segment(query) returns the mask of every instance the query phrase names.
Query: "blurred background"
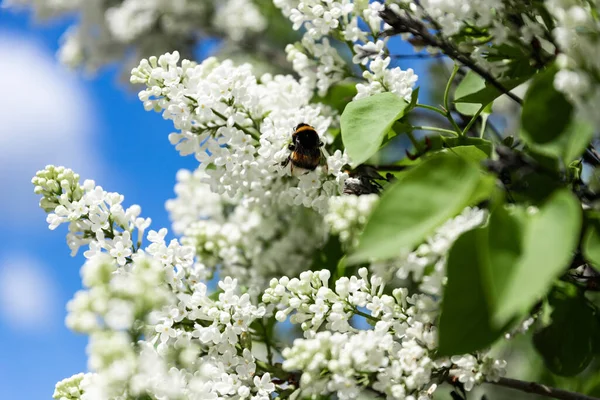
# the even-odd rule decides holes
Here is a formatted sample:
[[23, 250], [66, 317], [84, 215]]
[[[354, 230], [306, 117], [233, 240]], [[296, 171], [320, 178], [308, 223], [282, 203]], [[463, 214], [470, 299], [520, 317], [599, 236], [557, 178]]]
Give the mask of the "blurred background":
[[125, 194], [127, 205], [141, 204], [144, 215], [153, 217], [152, 227], [170, 226], [163, 202], [173, 196], [174, 177], [179, 168], [195, 168], [195, 159], [179, 157], [166, 138], [173, 126], [157, 114], [145, 112], [134, 90], [121, 80], [118, 66], [108, 66], [92, 77], [69, 70], [58, 62], [55, 55], [62, 34], [71, 22], [54, 20], [50, 23], [36, 23], [28, 13], [0, 9], [0, 165], [0, 224], [3, 228], [0, 234], [0, 384], [3, 399], [50, 399], [56, 382], [86, 369], [85, 337], [70, 332], [64, 325], [65, 304], [81, 286], [79, 269], [83, 262], [83, 256], [70, 257], [63, 225], [56, 233], [49, 230], [30, 181], [35, 172], [48, 164], [65, 165], [80, 173], [82, 179], [91, 178], [108, 190]]
[[[0, 9], [0, 186], [0, 225], [4, 227], [0, 234], [0, 384], [2, 399], [50, 399], [56, 382], [86, 369], [85, 337], [70, 332], [64, 327], [65, 304], [81, 286], [79, 269], [83, 262], [81, 253], [71, 258], [65, 240], [66, 226], [59, 227], [58, 232], [49, 231], [30, 181], [35, 172], [48, 164], [64, 165], [78, 172], [83, 179], [93, 179], [107, 190], [125, 194], [125, 205], [140, 204], [144, 216], [153, 218], [152, 229], [171, 226], [163, 203], [172, 196], [176, 173], [180, 168], [194, 169], [198, 163], [191, 157], [180, 158], [167, 138], [173, 125], [157, 114], [144, 111], [135, 89], [124, 80], [123, 64], [107, 64], [94, 73], [67, 70], [56, 57], [63, 32], [74, 23], [73, 17], [62, 17], [40, 22], [28, 11]], [[394, 62], [404, 69], [413, 68], [419, 77], [420, 102], [436, 104], [449, 76], [448, 65], [442, 58], [415, 58], [410, 44], [394, 40], [390, 47], [392, 53], [408, 57], [397, 57]], [[197, 60], [216, 54], [241, 60], [253, 55], [251, 49], [236, 48], [210, 35], [191, 45], [191, 51]], [[515, 343], [512, 356], [522, 360], [511, 366], [511, 375], [533, 380], [542, 367], [539, 360], [529, 357], [523, 348], [531, 347], [524, 338], [522, 345]], [[280, 52], [294, 34], [288, 31], [283, 35], [271, 32], [270, 36], [281, 39], [271, 45]], [[288, 64], [262, 63], [258, 60], [258, 70], [292, 71]], [[404, 151], [406, 143], [400, 142], [389, 147], [391, 152]], [[270, 26], [281, 27], [281, 17], [273, 14]]]

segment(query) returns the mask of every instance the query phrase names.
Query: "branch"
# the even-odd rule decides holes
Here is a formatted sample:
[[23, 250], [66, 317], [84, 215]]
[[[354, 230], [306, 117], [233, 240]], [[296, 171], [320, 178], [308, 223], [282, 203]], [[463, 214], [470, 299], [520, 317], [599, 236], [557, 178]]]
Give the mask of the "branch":
[[500, 378], [499, 382], [485, 382], [487, 383], [510, 388], [547, 397], [563, 400], [600, 400], [597, 398], [578, 393], [555, 388], [540, 384], [539, 383], [523, 381], [509, 378]]
[[431, 59], [440, 58], [445, 56], [446, 55], [442, 53], [430, 54], [422, 54], [419, 53], [415, 54], [392, 54], [388, 55], [392, 58], [399, 59]]
[[600, 156], [594, 147], [591, 143], [586, 150], [583, 155], [583, 159], [591, 165], [595, 167], [600, 166]]
[[364, 164], [365, 166], [373, 168], [379, 171], [403, 171], [410, 168], [410, 166], [408, 165], [384, 165], [368, 164]]
[[442, 38], [438, 38], [431, 34], [425, 25], [420, 21], [414, 19], [409, 16], [400, 16], [387, 6], [384, 10], [380, 12], [381, 19], [393, 28], [385, 34], [390, 35], [402, 33], [410, 33], [419, 39], [425, 44], [438, 48], [445, 54], [451, 58], [458, 61], [472, 70], [501, 92], [506, 95], [522, 106], [522, 99], [521, 99], [502, 85], [498, 80], [487, 71], [475, 63], [471, 58], [457, 50], [454, 46]]

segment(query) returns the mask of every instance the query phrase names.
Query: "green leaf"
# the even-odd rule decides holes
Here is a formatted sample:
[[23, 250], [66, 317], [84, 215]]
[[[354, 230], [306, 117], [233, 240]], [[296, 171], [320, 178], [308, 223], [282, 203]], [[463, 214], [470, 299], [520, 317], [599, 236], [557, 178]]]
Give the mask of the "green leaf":
[[418, 101], [418, 98], [420, 87], [418, 87], [412, 91], [411, 96], [411, 100], [408, 107], [406, 111], [407, 112], [410, 110], [414, 109]]
[[357, 93], [356, 86], [356, 82], [343, 81], [329, 88], [329, 89], [326, 95], [322, 97], [316, 96], [310, 101], [313, 103], [322, 103], [330, 106], [339, 112], [342, 113], [347, 104], [351, 102], [353, 98]]
[[502, 334], [502, 330], [495, 327], [490, 323], [491, 317], [487, 303], [485, 277], [482, 273], [485, 269], [482, 265], [483, 256], [481, 253], [482, 247], [479, 242], [485, 239], [486, 227], [466, 232], [458, 238], [449, 252], [447, 264], [447, 270], [448, 282], [444, 291], [439, 327], [439, 344], [438, 355], [442, 356], [469, 353], [491, 345]]
[[453, 148], [467, 146], [472, 146], [476, 147], [487, 155], [488, 159], [491, 155], [493, 146], [491, 142], [487, 140], [479, 138], [465, 137], [453, 137], [431, 136], [429, 138], [431, 149], [429, 150], [440, 150], [446, 148]]
[[[561, 159], [566, 166], [581, 155], [589, 144], [594, 134], [594, 130], [591, 124], [582, 119], [575, 116], [561, 134], [556, 139], [544, 144], [529, 143], [529, 146], [538, 152], [543, 154]], [[521, 132], [524, 138], [528, 134]]]
[[510, 212], [503, 205], [494, 209], [489, 218], [488, 225], [489, 229], [485, 231], [485, 242], [481, 243], [481, 251], [486, 261], [482, 263], [483, 271], [486, 280], [485, 289], [491, 317], [502, 304], [502, 297], [507, 288], [511, 283], [511, 278], [515, 272], [520, 258], [524, 251], [524, 239], [527, 220], [527, 215], [524, 209], [520, 207], [513, 207]]
[[491, 197], [493, 193], [496, 188], [496, 177], [490, 174], [485, 173], [481, 173], [480, 177], [480, 181], [468, 202], [467, 206], [477, 206], [482, 202], [487, 200]]
[[337, 272], [338, 264], [344, 256], [344, 252], [338, 236], [331, 234], [328, 240], [323, 247], [314, 254], [312, 264], [309, 270], [317, 270], [328, 269], [334, 277]]
[[580, 203], [567, 189], [557, 191], [541, 206], [536, 214], [527, 216], [523, 213], [509, 214], [505, 211], [497, 210], [490, 220], [489, 228], [490, 236], [488, 245], [490, 270], [489, 274], [490, 284], [488, 293], [493, 296], [490, 301], [494, 308], [492, 317], [497, 326], [505, 324], [513, 317], [527, 312], [531, 306], [545, 294], [555, 279], [566, 270], [578, 245], [582, 220], [582, 212]]
[[555, 193], [534, 215], [530, 215], [521, 207], [514, 207], [509, 210], [502, 206], [494, 209], [486, 227], [467, 232], [457, 240], [450, 251], [447, 264], [448, 280], [443, 299], [440, 323], [440, 355], [458, 354], [475, 351], [492, 344], [509, 325], [527, 312], [547, 291], [557, 277], [566, 270], [578, 242], [581, 219], [581, 206], [568, 190], [562, 190]]
[[354, 263], [376, 259], [384, 259], [396, 256], [405, 250], [410, 250], [420, 243], [440, 225], [457, 214], [468, 204], [480, 180], [480, 174], [477, 166], [459, 157], [450, 154], [434, 156], [409, 171], [397, 182], [393, 184], [385, 191], [372, 214], [361, 236], [358, 248], [354, 254], [349, 257], [348, 262]]
[[471, 145], [465, 146], [460, 146], [449, 148], [446, 151], [447, 153], [454, 154], [458, 156], [474, 162], [479, 163], [484, 160], [489, 158], [489, 156], [484, 149], [477, 146]]
[[596, 268], [600, 267], [600, 221], [594, 218], [589, 220], [587, 226], [582, 244], [582, 252], [586, 260], [593, 264]]
[[[552, 66], [535, 76], [525, 96], [521, 118], [521, 136], [528, 145], [539, 151], [549, 152], [553, 154], [563, 152], [558, 147], [560, 142], [566, 140], [560, 136], [572, 134], [571, 130], [580, 130], [578, 123], [573, 129], [568, 129], [573, 111], [573, 106], [563, 95], [554, 88], [554, 78], [558, 67]], [[581, 146], [577, 140], [566, 153], [572, 154]]]
[[407, 102], [392, 93], [387, 92], [378, 94], [349, 103], [342, 114], [341, 119], [342, 140], [354, 167], [364, 162], [378, 151], [383, 140], [391, 129], [394, 122], [402, 118], [408, 105]]
[[548, 369], [557, 375], [566, 376], [573, 376], [584, 370], [594, 358], [594, 349], [596, 338], [600, 331], [595, 309], [590, 306], [582, 294], [571, 295], [559, 290], [554, 290], [549, 297], [550, 305], [554, 308], [551, 317], [553, 323], [533, 335], [533, 342], [537, 350], [542, 356]]
[[[456, 108], [461, 114], [468, 115], [474, 115], [482, 106], [486, 106], [494, 101], [498, 97], [504, 94], [494, 87], [490, 85], [481, 77], [472, 71], [469, 71], [458, 86], [454, 95], [454, 101]], [[525, 76], [514, 79], [508, 79], [500, 80], [500, 82], [507, 90], [511, 90], [527, 80], [529, 76]]]

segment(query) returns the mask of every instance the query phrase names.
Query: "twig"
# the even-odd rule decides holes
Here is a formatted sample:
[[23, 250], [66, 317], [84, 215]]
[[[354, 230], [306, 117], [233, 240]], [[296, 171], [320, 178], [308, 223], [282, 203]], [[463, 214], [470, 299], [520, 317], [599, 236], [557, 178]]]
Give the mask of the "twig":
[[270, 338], [269, 337], [269, 333], [266, 326], [265, 327], [264, 321], [260, 320], [259, 323], [263, 331], [267, 353], [267, 358], [270, 364], [273, 364], [273, 354], [271, 346]]
[[594, 166], [599, 166], [600, 164], [600, 156], [594, 147], [593, 144], [590, 144], [584, 153], [583, 156], [584, 161], [585, 161]]
[[365, 166], [374, 168], [375, 169], [379, 171], [403, 171], [411, 167], [408, 165], [384, 165], [368, 164], [364, 164]]
[[445, 113], [447, 118], [451, 124], [455, 129], [459, 137], [462, 135], [462, 131], [455, 121], [450, 110], [449, 99], [449, 93], [457, 73], [459, 70], [459, 65], [455, 64], [444, 91], [443, 100]]
[[415, 130], [419, 130], [430, 131], [434, 132], [450, 134], [454, 136], [459, 136], [456, 132], [448, 129], [441, 128], [430, 126], [413, 126], [412, 129]]
[[440, 58], [446, 56], [445, 54], [441, 53], [438, 53], [434, 54], [398, 54], [392, 55], [393, 54], [388, 55], [392, 58], [399, 59], [429, 59]]
[[519, 390], [525, 392], [553, 398], [561, 400], [600, 400], [597, 398], [578, 393], [550, 387], [539, 383], [523, 381], [509, 378], [500, 378], [499, 382], [485, 382], [487, 383]]
[[[415, 20], [409, 16], [401, 16], [397, 14], [387, 6], [380, 14], [383, 20], [392, 27], [391, 34], [410, 33], [422, 40], [426, 44], [440, 49], [444, 54], [468, 67], [501, 92], [519, 104], [522, 105], [522, 100], [517, 96], [506, 88], [494, 77], [487, 71], [479, 66], [466, 55], [460, 52], [456, 49], [452, 45], [442, 38], [439, 39], [430, 33], [426, 26], [420, 21]], [[430, 22], [435, 22], [432, 18]]]

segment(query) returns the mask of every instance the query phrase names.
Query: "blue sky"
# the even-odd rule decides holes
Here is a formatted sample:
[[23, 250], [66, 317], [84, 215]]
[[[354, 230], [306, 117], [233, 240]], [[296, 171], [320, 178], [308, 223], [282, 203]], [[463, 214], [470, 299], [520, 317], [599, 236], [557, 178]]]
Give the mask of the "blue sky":
[[179, 168], [194, 168], [194, 158], [180, 158], [166, 139], [173, 126], [158, 114], [145, 112], [135, 93], [119, 81], [116, 67], [107, 69], [91, 79], [67, 71], [55, 61], [55, 52], [66, 23], [34, 24], [26, 14], [14, 14], [0, 9], [0, 86], [5, 90], [0, 105], [0, 184], [4, 189], [0, 201], [0, 220], [4, 228], [0, 233], [0, 381], [2, 398], [43, 399], [51, 397], [56, 381], [86, 369], [85, 338], [64, 328], [65, 304], [81, 286], [79, 272], [83, 257], [70, 258], [65, 239], [66, 226], [54, 231], [48, 230], [44, 212], [37, 207], [37, 199], [29, 182], [34, 172], [49, 163], [64, 164], [82, 171], [82, 178], [93, 178], [107, 190], [123, 193], [127, 204], [140, 204], [144, 215], [153, 217], [152, 227], [170, 226], [163, 202], [173, 196], [174, 177]]
[[[3, 398], [36, 399], [50, 398], [56, 381], [86, 369], [85, 338], [64, 328], [65, 304], [81, 286], [79, 271], [83, 259], [81, 255], [71, 258], [65, 241], [66, 225], [55, 231], [48, 230], [43, 211], [37, 208], [37, 199], [29, 182], [35, 171], [49, 163], [65, 165], [81, 172], [82, 178], [91, 178], [108, 190], [125, 194], [125, 205], [140, 204], [144, 215], [153, 219], [151, 228], [170, 227], [163, 202], [172, 197], [175, 174], [179, 168], [194, 168], [196, 163], [192, 157], [180, 158], [166, 138], [173, 126], [158, 114], [145, 112], [135, 93], [119, 80], [116, 67], [106, 68], [93, 78], [68, 71], [55, 60], [59, 39], [68, 25], [68, 21], [37, 24], [25, 13], [16, 14], [0, 9], [0, 87], [4, 90], [0, 102], [0, 182], [4, 195], [0, 197], [0, 222], [4, 228], [0, 233], [0, 384]], [[425, 62], [420, 59], [408, 62], [423, 78]], [[401, 45], [396, 53], [408, 52], [407, 46]]]

